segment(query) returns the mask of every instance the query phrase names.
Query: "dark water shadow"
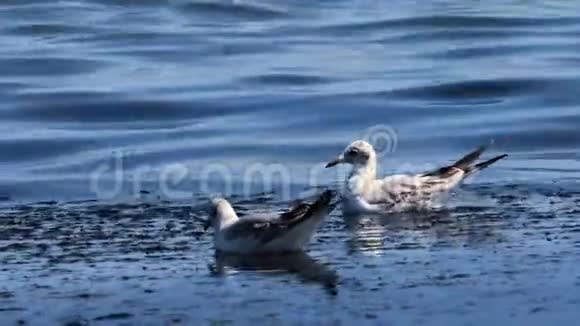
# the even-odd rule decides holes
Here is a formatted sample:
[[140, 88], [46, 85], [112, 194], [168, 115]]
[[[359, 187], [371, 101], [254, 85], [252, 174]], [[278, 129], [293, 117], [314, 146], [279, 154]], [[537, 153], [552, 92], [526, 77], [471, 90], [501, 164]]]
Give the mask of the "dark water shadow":
[[296, 253], [273, 254], [263, 255], [236, 255], [232, 254], [216, 253], [215, 258], [215, 264], [209, 267], [213, 275], [220, 276], [224, 276], [228, 269], [234, 269], [240, 271], [252, 271], [264, 274], [272, 274], [276, 275], [283, 274], [289, 274], [296, 275], [303, 283], [316, 283], [322, 285], [326, 292], [331, 295], [338, 294], [337, 286], [338, 276], [336, 272], [303, 252]]

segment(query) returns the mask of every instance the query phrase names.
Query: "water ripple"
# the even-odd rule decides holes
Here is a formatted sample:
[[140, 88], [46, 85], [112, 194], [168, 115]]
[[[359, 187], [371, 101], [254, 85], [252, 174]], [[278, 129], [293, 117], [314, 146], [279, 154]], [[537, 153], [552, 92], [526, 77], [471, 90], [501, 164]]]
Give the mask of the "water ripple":
[[[66, 93], [54, 94], [55, 100], [61, 103], [49, 104], [51, 96], [40, 95], [46, 105], [35, 105], [23, 108], [16, 113], [5, 112], [4, 114], [14, 120], [54, 122], [100, 123], [105, 122], [132, 122], [137, 124], [142, 122], [151, 121], [159, 122], [168, 120], [179, 121], [205, 118], [215, 116], [226, 116], [231, 110], [225, 105], [200, 102], [196, 103], [190, 102], [150, 100], [127, 100], [117, 99], [92, 93], [86, 94], [85, 93]], [[62, 98], [68, 98], [68, 104], [62, 104]], [[90, 101], [91, 97], [95, 101]]]
[[287, 85], [306, 86], [332, 82], [332, 80], [327, 78], [317, 76], [294, 74], [269, 74], [267, 75], [254, 76], [243, 78], [241, 82], [246, 83], [268, 86], [266, 85]]
[[177, 7], [179, 12], [193, 15], [201, 17], [205, 19], [226, 19], [231, 18], [253, 20], [266, 20], [284, 18], [289, 18], [289, 13], [282, 11], [283, 10], [242, 2], [235, 2], [229, 3], [217, 1], [194, 1], [192, 2], [184, 2]]
[[412, 88], [401, 90], [396, 90], [390, 93], [397, 97], [405, 97], [413, 99], [419, 98], [430, 99], [471, 99], [484, 98], [491, 99], [495, 97], [511, 97], [534, 93], [543, 90], [549, 86], [554, 87], [561, 83], [566, 83], [562, 80], [551, 81], [547, 79], [509, 79], [505, 78], [500, 80], [474, 80], [430, 86]]
[[341, 33], [339, 32], [359, 33], [363, 32], [367, 33], [372, 31], [398, 29], [411, 30], [419, 28], [449, 28], [472, 29], [480, 29], [491, 28], [495, 29], [518, 28], [531, 28], [535, 29], [539, 26], [548, 27], [578, 27], [580, 24], [577, 17], [573, 16], [552, 18], [533, 18], [482, 16], [467, 16], [445, 15], [439, 15], [435, 16], [431, 16], [411, 17], [359, 22], [355, 22], [325, 26], [322, 30], [332, 32]]
[[83, 58], [41, 57], [43, 58], [0, 58], [0, 74], [4, 77], [41, 77], [63, 75], [79, 75], [96, 71], [103, 66], [102, 60], [95, 60]]
[[[149, 324], [362, 323], [425, 324], [487, 324], [494, 323], [537, 324], [572, 323], [578, 320], [579, 280], [575, 272], [580, 264], [579, 186], [580, 108], [579, 5], [573, 2], [492, 0], [485, 2], [439, 0], [430, 3], [402, 1], [153, 0], [5, 0], [0, 2], [0, 255], [3, 282], [0, 289], [0, 324], [86, 324], [97, 321]], [[418, 172], [452, 161], [479, 144], [491, 144], [490, 154], [508, 152], [510, 158], [475, 176], [450, 196], [447, 209], [423, 214], [400, 214], [377, 219], [345, 220], [338, 209], [321, 226], [306, 255], [272, 260], [225, 260], [214, 256], [211, 234], [204, 233], [200, 220], [207, 217], [207, 197], [219, 192], [231, 199], [241, 216], [286, 209], [289, 203], [280, 189], [287, 185], [294, 199], [342, 184], [346, 171], [323, 169], [324, 162], [335, 156], [353, 139], [363, 138], [376, 125], [392, 128], [398, 150], [381, 158], [379, 174]], [[272, 177], [272, 190], [243, 176], [248, 169], [271, 165], [282, 166], [289, 175], [288, 185]], [[188, 178], [171, 189], [183, 195], [177, 198], [163, 187], [158, 171], [187, 168]], [[109, 201], [100, 200], [91, 183], [97, 173], [104, 186], [121, 186], [118, 195]], [[209, 166], [226, 168], [231, 189], [218, 177], [200, 173]], [[78, 309], [90, 302], [99, 303], [90, 309]]]

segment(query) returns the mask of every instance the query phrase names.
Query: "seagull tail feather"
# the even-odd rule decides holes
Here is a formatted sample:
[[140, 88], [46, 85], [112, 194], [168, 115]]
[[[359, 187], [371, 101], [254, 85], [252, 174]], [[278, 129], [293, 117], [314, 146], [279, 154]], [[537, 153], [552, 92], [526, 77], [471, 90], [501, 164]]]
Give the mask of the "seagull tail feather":
[[305, 215], [309, 217], [315, 214], [321, 210], [327, 207], [329, 208], [332, 207], [331, 202], [334, 196], [335, 196], [335, 192], [331, 190], [326, 190], [321, 194], [320, 194], [318, 198], [311, 204], [306, 214]]
[[470, 174], [479, 171], [488, 167], [498, 161], [508, 156], [508, 154], [503, 154], [493, 158], [477, 164], [470, 166], [465, 170], [466, 174]]
[[508, 156], [507, 154], [500, 155], [493, 158], [480, 163], [475, 164], [475, 163], [486, 149], [486, 146], [481, 146], [469, 153], [454, 163], [448, 166], [443, 167], [433, 171], [423, 174], [423, 176], [429, 176], [442, 178], [446, 178], [451, 177], [456, 174], [458, 170], [463, 171], [465, 176], [486, 168], [496, 162]]
[[297, 205], [291, 209], [287, 212], [281, 214], [280, 219], [288, 223], [289, 227], [294, 227], [295, 225], [303, 222], [311, 217], [316, 213], [322, 209], [326, 207], [331, 207], [331, 201], [335, 194], [333, 190], [327, 190], [320, 194], [314, 202], [310, 203], [301, 203]]

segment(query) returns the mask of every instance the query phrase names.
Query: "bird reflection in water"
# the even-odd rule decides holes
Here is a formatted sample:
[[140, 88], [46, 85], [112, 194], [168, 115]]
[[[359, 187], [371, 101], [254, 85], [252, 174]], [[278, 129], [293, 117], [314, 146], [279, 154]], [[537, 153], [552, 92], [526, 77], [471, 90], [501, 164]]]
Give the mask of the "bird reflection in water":
[[[404, 212], [394, 213], [382, 216], [349, 216], [344, 219], [346, 230], [350, 233], [350, 237], [346, 242], [348, 251], [351, 255], [356, 252], [360, 252], [366, 255], [380, 256], [384, 254], [386, 247], [392, 246], [396, 246], [397, 242], [404, 242], [408, 240], [418, 233], [422, 233], [430, 229], [440, 221], [450, 217], [447, 211], [442, 211], [422, 212], [418, 211], [414, 212]], [[384, 243], [389, 241], [389, 246]]]
[[337, 286], [338, 276], [335, 271], [330, 269], [326, 266], [312, 258], [304, 252], [271, 254], [263, 255], [240, 255], [228, 254], [216, 252], [215, 259], [215, 265], [210, 267], [213, 274], [218, 276], [222, 276], [226, 275], [228, 269], [232, 269], [240, 271], [253, 271], [261, 273], [287, 273], [297, 275], [304, 283], [319, 283], [329, 294], [334, 295], [338, 294]]
[[367, 255], [382, 256], [388, 250], [429, 248], [433, 247], [438, 248], [451, 246], [475, 247], [486, 244], [496, 243], [504, 238], [497, 230], [502, 228], [503, 224], [507, 223], [497, 211], [475, 207], [457, 207], [452, 210], [444, 209], [429, 211], [414, 211], [391, 214], [387, 216], [366, 216], [345, 219], [345, 227], [350, 236], [346, 243], [349, 254], [360, 253]]

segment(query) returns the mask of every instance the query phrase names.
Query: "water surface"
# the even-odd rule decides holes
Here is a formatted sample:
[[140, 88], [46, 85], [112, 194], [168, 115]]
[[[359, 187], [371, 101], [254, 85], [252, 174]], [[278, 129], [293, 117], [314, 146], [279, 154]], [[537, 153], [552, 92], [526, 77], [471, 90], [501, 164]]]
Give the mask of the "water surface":
[[[562, 1], [433, 1], [426, 3], [403, 1], [224, 1], [162, 0], [134, 1], [100, 0], [55, 1], [25, 0], [0, 3], [0, 218], [0, 318], [1, 322], [54, 323], [196, 323], [259, 322], [316, 323], [421, 324], [426, 323], [488, 325], [492, 322], [538, 324], [577, 321], [580, 283], [578, 245], [580, 110], [580, 19], [578, 3]], [[210, 237], [191, 216], [204, 216], [203, 201], [207, 193], [224, 193], [248, 213], [266, 207], [281, 211], [291, 198], [311, 195], [321, 186], [336, 186], [344, 171], [324, 171], [323, 164], [356, 137], [377, 136], [388, 143], [381, 155], [381, 173], [425, 170], [450, 161], [478, 145], [493, 140], [492, 153], [507, 152], [510, 157], [477, 176], [452, 197], [448, 210], [431, 214], [345, 223], [339, 211], [332, 214], [305, 256], [256, 263], [214, 258]], [[247, 175], [261, 164], [278, 164], [286, 174], [272, 182], [272, 190]], [[162, 173], [181, 173], [187, 174], [177, 183]]]

